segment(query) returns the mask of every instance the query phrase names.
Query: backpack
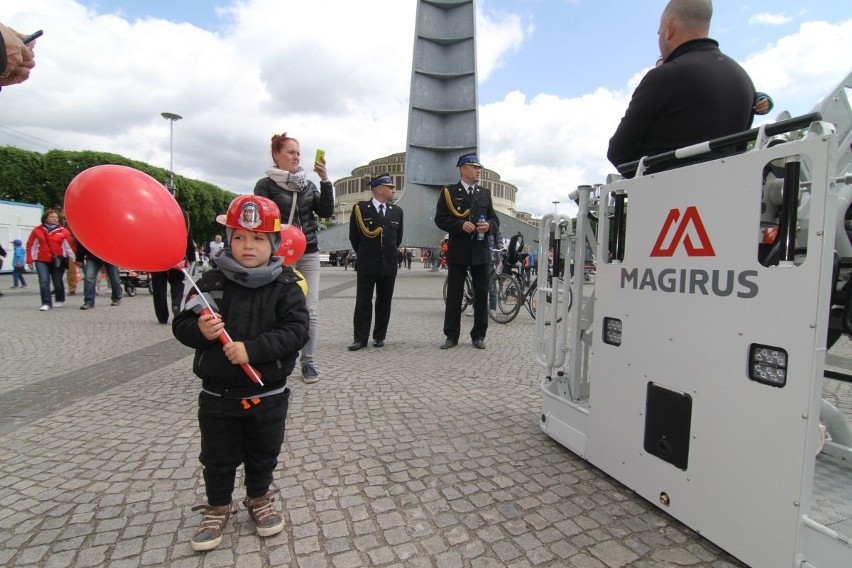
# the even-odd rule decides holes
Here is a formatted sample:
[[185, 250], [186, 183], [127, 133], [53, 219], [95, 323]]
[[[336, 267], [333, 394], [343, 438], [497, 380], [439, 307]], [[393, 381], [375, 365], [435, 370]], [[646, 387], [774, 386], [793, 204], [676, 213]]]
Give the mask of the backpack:
[[510, 264], [515, 265], [520, 259], [520, 254], [524, 247], [524, 240], [523, 236], [520, 232], [510, 238], [508, 249], [508, 255], [507, 259]]

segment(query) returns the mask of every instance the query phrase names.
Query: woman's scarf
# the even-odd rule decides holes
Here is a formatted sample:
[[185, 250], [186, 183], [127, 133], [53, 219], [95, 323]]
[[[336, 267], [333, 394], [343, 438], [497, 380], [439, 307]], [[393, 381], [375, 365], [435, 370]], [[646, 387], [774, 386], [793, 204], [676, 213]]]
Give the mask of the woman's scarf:
[[266, 170], [267, 176], [283, 189], [294, 193], [291, 206], [289, 217], [287, 224], [292, 225], [293, 220], [297, 205], [297, 193], [304, 189], [307, 185], [306, 175], [304, 170], [301, 166], [295, 172], [291, 173], [273, 166]]
[[283, 257], [272, 257], [268, 265], [254, 268], [247, 268], [238, 263], [233, 257], [230, 249], [224, 249], [216, 256], [216, 261], [217, 265], [226, 278], [236, 283], [249, 288], [258, 288], [276, 280], [283, 270]]

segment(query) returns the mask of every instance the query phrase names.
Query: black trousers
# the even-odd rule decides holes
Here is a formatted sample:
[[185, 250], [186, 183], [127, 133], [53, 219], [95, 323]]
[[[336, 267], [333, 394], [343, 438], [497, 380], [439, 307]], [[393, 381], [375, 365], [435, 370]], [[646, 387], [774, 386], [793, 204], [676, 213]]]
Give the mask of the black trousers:
[[356, 301], [353, 318], [354, 336], [355, 342], [367, 343], [370, 336], [370, 330], [373, 308], [372, 301], [374, 288], [376, 293], [375, 312], [375, 326], [373, 330], [373, 339], [382, 341], [386, 338], [391, 312], [391, 305], [396, 276], [380, 276], [364, 274], [358, 271], [357, 282]]
[[285, 433], [285, 423], [289, 404], [290, 388], [281, 393], [256, 399], [226, 399], [203, 392], [199, 394], [198, 418], [201, 435], [201, 452], [199, 458], [202, 465], [208, 504], [212, 506], [221, 506], [231, 503], [237, 467], [244, 463], [246, 495], [251, 498], [263, 496], [270, 489]]
[[488, 287], [491, 264], [486, 264], [469, 266], [462, 264], [448, 264], [448, 279], [447, 300], [445, 309], [444, 334], [448, 339], [458, 341], [460, 334], [461, 306], [466, 276], [469, 268], [471, 274], [473, 291], [474, 324], [470, 334], [471, 339], [485, 339], [488, 325]]
[[170, 314], [167, 299], [167, 286], [170, 286], [171, 298], [171, 303], [173, 307], [180, 307], [184, 294], [184, 272], [174, 269], [169, 269], [168, 271], [151, 273], [153, 298], [155, 313], [157, 318], [160, 323], [167, 323]]

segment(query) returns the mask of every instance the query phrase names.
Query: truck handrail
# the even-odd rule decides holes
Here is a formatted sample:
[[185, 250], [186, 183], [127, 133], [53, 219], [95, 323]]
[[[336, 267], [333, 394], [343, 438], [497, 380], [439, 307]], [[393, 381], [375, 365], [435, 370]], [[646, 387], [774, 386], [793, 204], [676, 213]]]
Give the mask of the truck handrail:
[[639, 170], [640, 163], [646, 168], [674, 160], [692, 158], [730, 146], [746, 143], [757, 138], [762, 128], [765, 136], [773, 136], [808, 127], [811, 123], [823, 120], [820, 112], [815, 112], [796, 117], [707, 141], [651, 156], [646, 156], [640, 159], [618, 165], [617, 169], [624, 177]]

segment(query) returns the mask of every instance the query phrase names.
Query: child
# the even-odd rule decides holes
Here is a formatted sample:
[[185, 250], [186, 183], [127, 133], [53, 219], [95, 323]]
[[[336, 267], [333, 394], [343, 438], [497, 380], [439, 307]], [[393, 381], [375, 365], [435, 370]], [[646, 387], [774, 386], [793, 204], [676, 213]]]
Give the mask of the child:
[[14, 247], [13, 256], [13, 288], [26, 288], [27, 286], [26, 281], [23, 275], [25, 274], [25, 250], [20, 239], [15, 239], [13, 242]]
[[[270, 489], [284, 436], [290, 389], [285, 386], [300, 350], [308, 341], [309, 317], [299, 276], [278, 257], [272, 256], [280, 244], [280, 213], [275, 203], [264, 197], [245, 195], [232, 200], [226, 216], [216, 218], [226, 226], [226, 248], [218, 258], [218, 268], [206, 272], [198, 282], [199, 289], [215, 301], [214, 313], [200, 316], [186, 308], [173, 320], [173, 333], [180, 342], [196, 350], [192, 371], [202, 379], [198, 417], [201, 436], [201, 454], [207, 502], [192, 509], [203, 511], [203, 520], [190, 545], [195, 552], [211, 550], [218, 546], [230, 515], [236, 513], [232, 498], [237, 467], [243, 463], [247, 497], [242, 502], [256, 526], [259, 537], [271, 536], [283, 531], [284, 521], [273, 505], [275, 491]], [[240, 365], [250, 364], [260, 372], [263, 385], [253, 382]], [[225, 329], [234, 341], [223, 346], [218, 339]], [[190, 292], [187, 304], [197, 303], [196, 292]]]
[[[0, 244], [0, 269], [2, 269], [3, 261], [3, 260], [7, 255], [7, 253], [5, 249]], [[0, 291], [0, 296], [4, 295], [2, 291]]]

